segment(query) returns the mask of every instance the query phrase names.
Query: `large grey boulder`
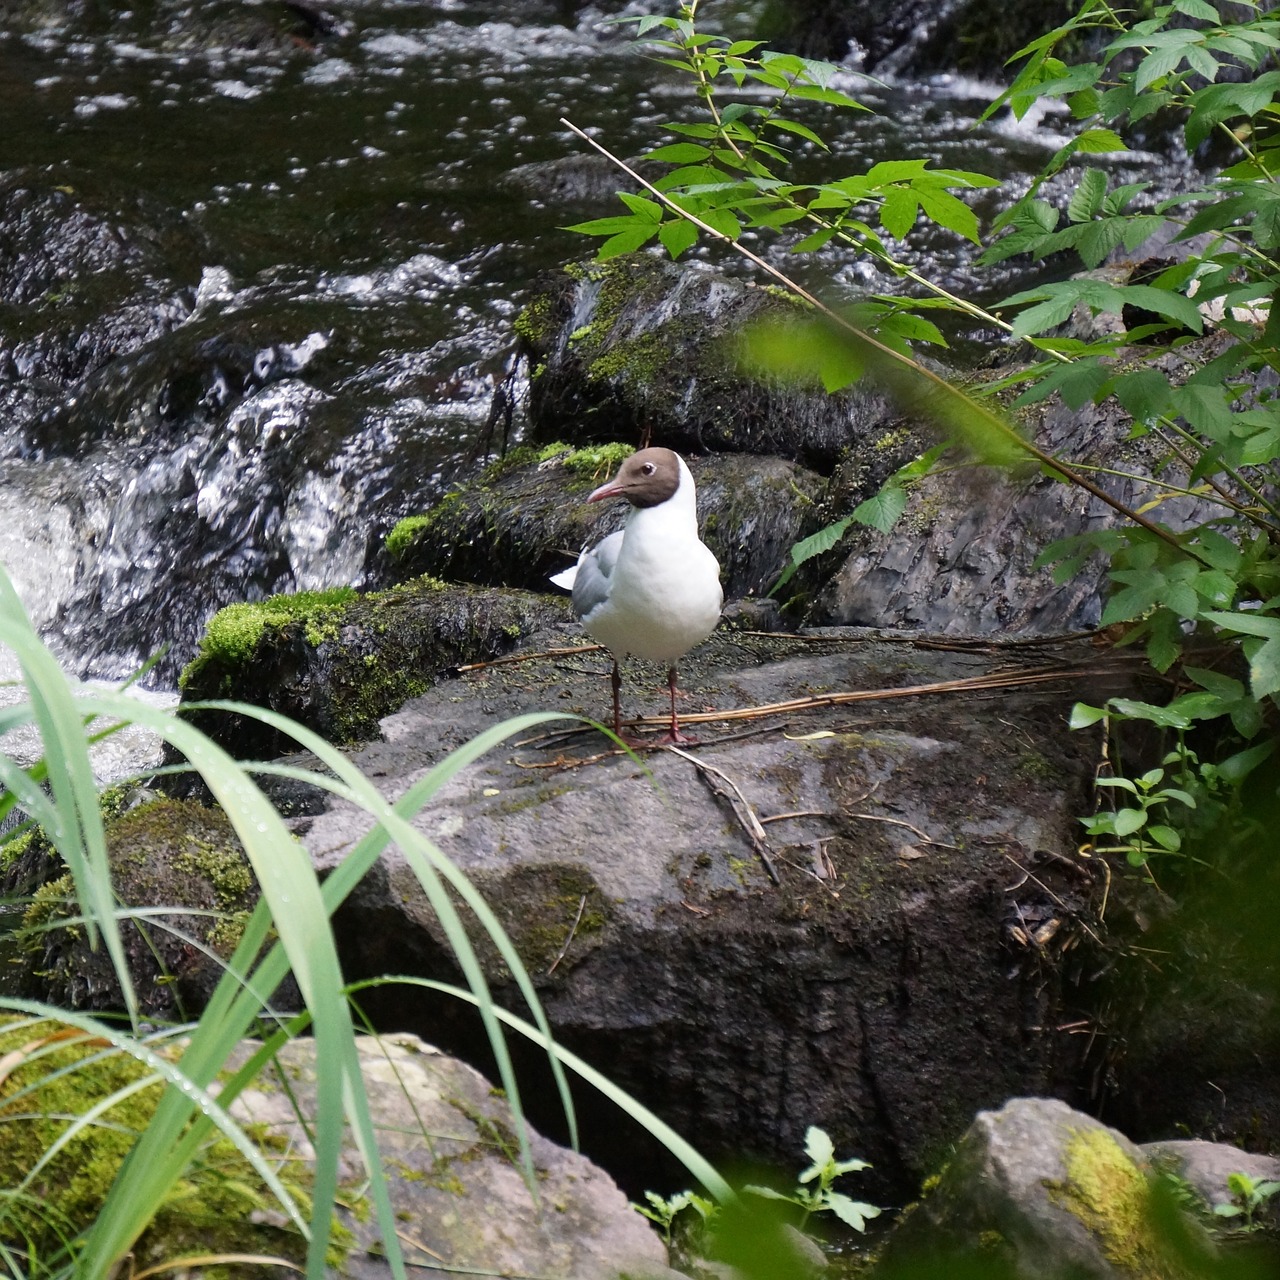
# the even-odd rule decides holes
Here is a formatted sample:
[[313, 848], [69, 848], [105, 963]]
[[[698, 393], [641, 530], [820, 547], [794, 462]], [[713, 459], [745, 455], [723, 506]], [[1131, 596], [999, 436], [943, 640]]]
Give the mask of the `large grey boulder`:
[[[529, 1133], [536, 1174], [535, 1196], [517, 1166], [513, 1115], [504, 1098], [478, 1072], [409, 1034], [359, 1040], [362, 1072], [406, 1260], [414, 1266], [507, 1276], [554, 1276], [561, 1280], [607, 1280], [624, 1274], [634, 1278], [669, 1276], [665, 1248], [610, 1177], [583, 1156]], [[277, 1058], [289, 1088], [260, 1087], [247, 1090], [231, 1105], [234, 1118], [253, 1129], [261, 1145], [287, 1151], [291, 1160], [313, 1158], [311, 1122], [314, 1116], [317, 1064], [314, 1040], [298, 1039], [283, 1047]], [[392, 1273], [381, 1255], [375, 1222], [365, 1197], [357, 1191], [340, 1212], [340, 1221], [354, 1239], [339, 1273], [360, 1280], [381, 1280]], [[342, 1177], [347, 1188], [360, 1188], [366, 1173], [353, 1142], [343, 1155]]]
[[[932, 648], [901, 636], [840, 635], [791, 638], [721, 633], [682, 663], [685, 727], [704, 736], [696, 759], [661, 750], [638, 765], [592, 731], [567, 725], [529, 733], [460, 773], [414, 821], [482, 890], [533, 975], [557, 1035], [715, 1157], [758, 1158], [793, 1169], [808, 1125], [825, 1127], [840, 1149], [872, 1160], [867, 1196], [908, 1197], [978, 1110], [1015, 1094], [1074, 1088], [1081, 1038], [1054, 1034], [1072, 1001], [1100, 879], [1074, 856], [1076, 814], [1086, 811], [1093, 745], [1064, 726], [1072, 695], [1120, 687], [1124, 676], [1086, 651], [1056, 653], [1061, 684], [1017, 687], [1018, 678], [1059, 680], [1040, 653]], [[608, 656], [565, 653], [569, 631], [552, 653], [471, 671], [441, 684], [382, 722], [384, 739], [355, 753], [355, 763], [396, 797], [453, 748], [502, 718], [537, 707], [606, 716]], [[349, 977], [400, 971], [453, 979], [456, 969], [439, 927], [404, 857], [391, 849], [350, 896], [334, 922]], [[361, 1002], [380, 1027], [424, 1030], [452, 1049], [479, 1050], [471, 1025], [421, 992], [368, 991]], [[359, 812], [337, 801], [297, 825], [321, 873], [334, 868], [367, 825]], [[611, 1124], [595, 1132], [611, 1168], [645, 1169], [655, 1158], [640, 1136]], [[661, 671], [627, 663], [624, 707], [662, 716]], [[746, 710], [791, 699], [802, 704], [739, 721], [696, 723], [711, 708]], [[481, 949], [502, 999], [517, 999], [496, 953]], [[973, 678], [1015, 682], [991, 695], [964, 691]], [[954, 692], [893, 694], [942, 680], [963, 682]]]
[[878, 1273], [883, 1277], [931, 1274], [926, 1268], [964, 1259], [988, 1264], [988, 1274], [1019, 1280], [1188, 1280], [1211, 1254], [1208, 1237], [1167, 1203], [1164, 1214], [1153, 1192], [1151, 1161], [1121, 1133], [1053, 1098], [1015, 1098], [998, 1111], [981, 1112], [960, 1142], [940, 1178], [893, 1236]]

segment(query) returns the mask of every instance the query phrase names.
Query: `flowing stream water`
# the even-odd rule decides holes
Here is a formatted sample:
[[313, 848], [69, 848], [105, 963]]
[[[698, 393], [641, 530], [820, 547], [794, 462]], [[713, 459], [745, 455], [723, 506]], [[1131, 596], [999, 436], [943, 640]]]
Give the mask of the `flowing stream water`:
[[[226, 603], [286, 591], [379, 581], [381, 539], [396, 518], [427, 506], [478, 453], [501, 442], [489, 406], [511, 363], [513, 320], [539, 274], [592, 251], [563, 225], [610, 211], [616, 180], [559, 121], [567, 116], [625, 156], [660, 140], [663, 120], [695, 115], [691, 87], [634, 53], [623, 32], [590, 10], [569, 19], [551, 6], [370, 0], [334, 18], [302, 9], [282, 23], [269, 5], [142, 6], [98, 26], [85, 17], [0, 33], [0, 556], [40, 629], [79, 672], [117, 679], [168, 644], [152, 680], [170, 688], [211, 613]], [[833, 144], [832, 166], [851, 173], [880, 158], [915, 156], [1004, 176], [1032, 173], [1061, 141], [1055, 119], [971, 124], [994, 89], [948, 76], [873, 84], [851, 71], [841, 85], [875, 110], [811, 119]], [[921, 232], [905, 253], [943, 283], [966, 287], [971, 261], [945, 238]], [[889, 285], [865, 264], [830, 253], [805, 264], [806, 279], [846, 290]]]

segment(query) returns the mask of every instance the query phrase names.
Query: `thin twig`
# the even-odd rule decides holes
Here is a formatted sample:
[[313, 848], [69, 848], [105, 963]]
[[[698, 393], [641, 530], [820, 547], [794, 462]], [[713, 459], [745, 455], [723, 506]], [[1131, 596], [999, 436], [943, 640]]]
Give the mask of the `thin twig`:
[[[743, 827], [754, 850], [760, 858], [774, 884], [779, 886], [780, 880], [772, 860], [766, 834], [750, 804], [736, 783], [721, 770], [672, 744], [667, 749], [694, 765], [714, 793], [728, 799], [732, 810]], [[728, 788], [727, 792], [720, 789], [716, 784], [717, 779]]]
[[572, 942], [581, 921], [587, 901], [588, 894], [582, 893], [576, 915], [568, 935], [564, 944], [547, 971], [547, 976], [551, 975], [559, 964], [564, 958]]
[[960, 846], [936, 840], [928, 836], [918, 828], [906, 821], [886, 816], [861, 813], [850, 813], [848, 817], [900, 826], [909, 830], [927, 844], [958, 851]]
[[465, 673], [490, 667], [524, 662], [542, 658], [574, 656], [599, 651], [605, 647], [597, 644], [592, 644], [570, 648], [554, 649], [530, 653], [516, 653], [489, 660], [460, 665], [452, 669], [458, 673]]
[[811, 817], [829, 818], [835, 816], [823, 811], [796, 811], [758, 818], [759, 822], [763, 824], [786, 820]]
[[[682, 714], [681, 723], [702, 723], [749, 719], [864, 701], [874, 701], [925, 695], [1011, 688], [1074, 679], [1114, 674], [1114, 668], [1100, 667], [1035, 668], [1015, 675], [996, 673], [928, 684], [880, 689], [836, 692], [782, 702], [732, 710]], [[669, 715], [638, 718], [628, 723], [638, 726], [657, 726], [669, 724]]]

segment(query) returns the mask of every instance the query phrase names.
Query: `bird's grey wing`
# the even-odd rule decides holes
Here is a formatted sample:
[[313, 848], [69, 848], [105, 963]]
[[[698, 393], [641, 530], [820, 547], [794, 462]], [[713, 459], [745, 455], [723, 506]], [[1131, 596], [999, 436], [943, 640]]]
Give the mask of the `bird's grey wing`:
[[572, 588], [571, 604], [575, 615], [580, 619], [587, 618], [609, 599], [612, 575], [623, 543], [624, 531], [620, 530], [610, 535], [580, 557]]

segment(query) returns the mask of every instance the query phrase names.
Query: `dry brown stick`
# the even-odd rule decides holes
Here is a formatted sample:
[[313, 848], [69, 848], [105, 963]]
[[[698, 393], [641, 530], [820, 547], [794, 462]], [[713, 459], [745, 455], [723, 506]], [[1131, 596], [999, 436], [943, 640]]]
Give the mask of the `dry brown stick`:
[[599, 651], [603, 646], [595, 644], [571, 648], [555, 649], [531, 653], [520, 653], [508, 655], [489, 660], [461, 665], [452, 669], [458, 673], [465, 673], [493, 666], [525, 662], [543, 658], [574, 656]]
[[[1033, 669], [1016, 675], [992, 674], [924, 685], [896, 687], [888, 689], [835, 692], [777, 703], [722, 711], [681, 714], [682, 723], [700, 723], [747, 719], [857, 702], [936, 694], [1019, 687], [1082, 677], [1112, 674], [1112, 669], [1101, 667], [1056, 667]], [[670, 716], [639, 717], [627, 723], [638, 726], [667, 724]]]
[[582, 893], [576, 915], [568, 935], [563, 946], [547, 970], [547, 976], [551, 975], [559, 964], [564, 958], [572, 942], [581, 921], [587, 901], [587, 893]]
[[[781, 884], [772, 860], [766, 834], [756, 814], [737, 784], [720, 769], [673, 745], [669, 745], [668, 750], [694, 765], [715, 794], [723, 796], [729, 801], [731, 809], [743, 827], [754, 850], [760, 858], [774, 884]], [[725, 791], [716, 785], [716, 779], [729, 789]]]

